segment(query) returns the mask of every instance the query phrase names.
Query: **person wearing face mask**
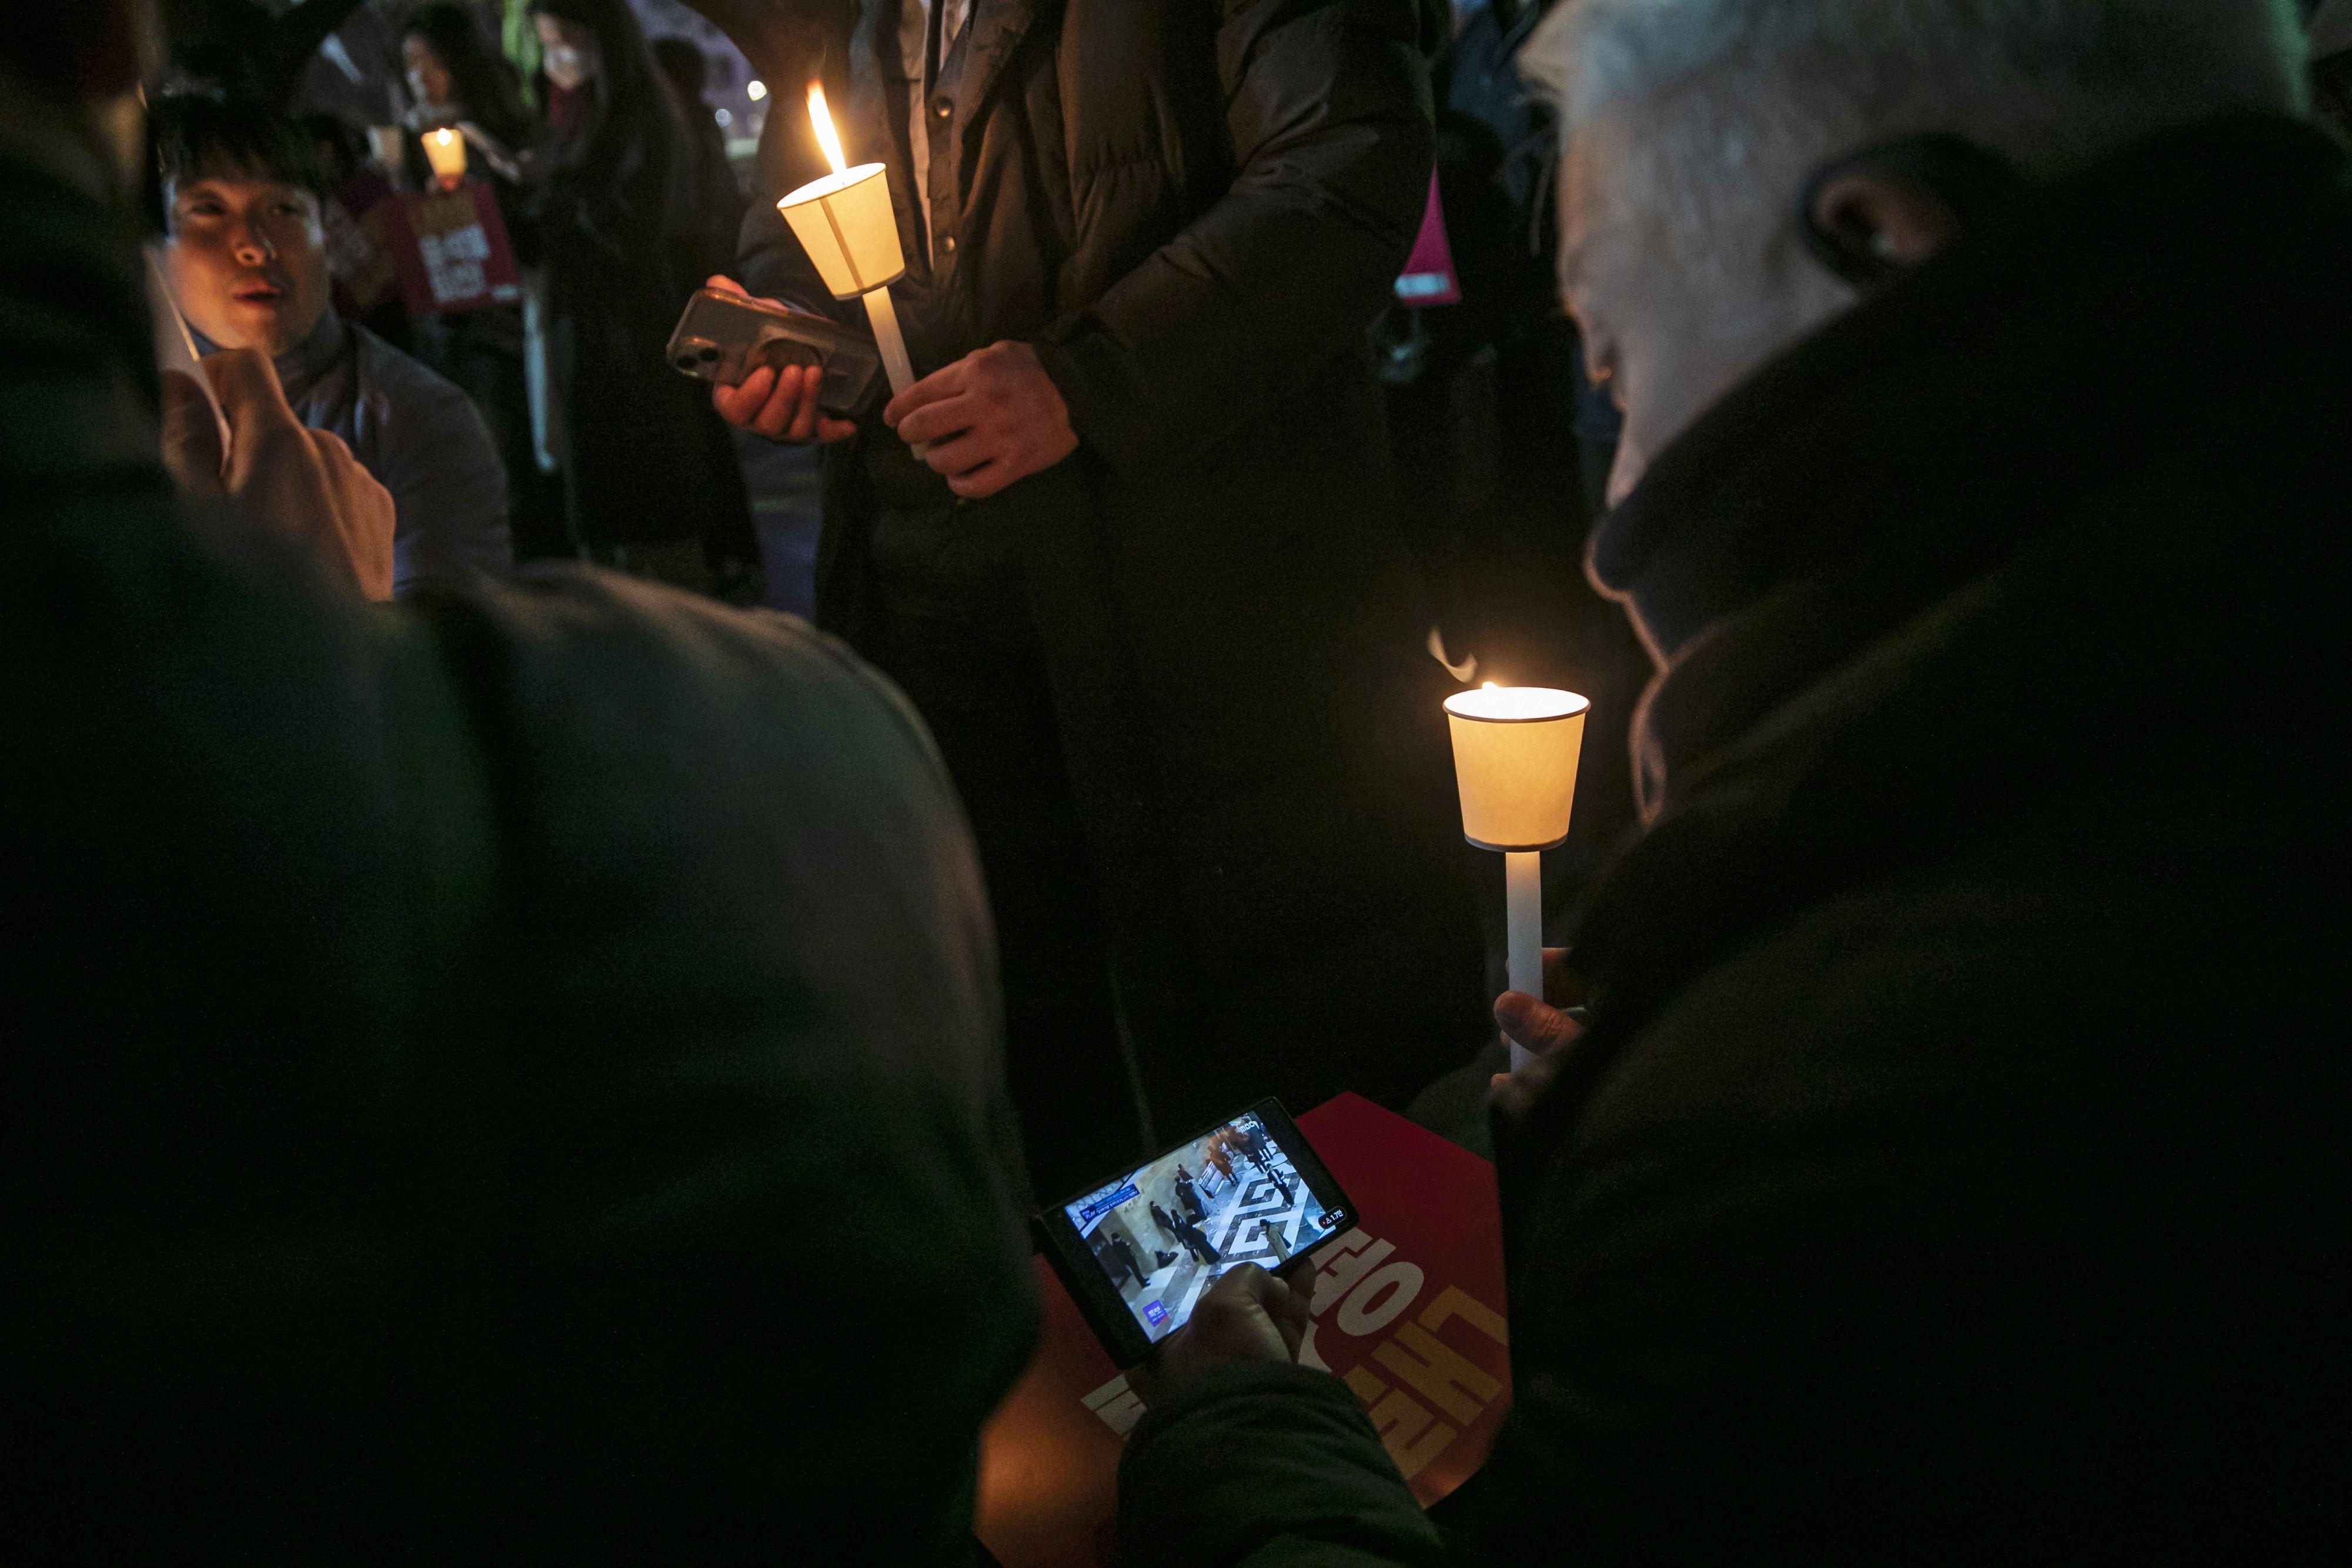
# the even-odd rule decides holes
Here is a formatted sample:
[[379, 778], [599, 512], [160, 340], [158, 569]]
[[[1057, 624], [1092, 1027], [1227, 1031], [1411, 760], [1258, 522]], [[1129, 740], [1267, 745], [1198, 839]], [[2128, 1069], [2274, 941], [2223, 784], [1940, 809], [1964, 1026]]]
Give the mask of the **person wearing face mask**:
[[156, 99], [150, 122], [166, 275], [202, 351], [247, 348], [271, 356], [288, 401], [305, 426], [333, 433], [393, 495], [398, 515], [388, 593], [403, 597], [424, 584], [503, 574], [512, 564], [505, 471], [484, 420], [459, 387], [334, 310], [320, 209], [322, 185], [310, 139], [296, 124], [257, 108], [184, 93]]
[[637, 573], [702, 589], [751, 549], [749, 500], [729, 434], [697, 385], [668, 367], [665, 345], [690, 293], [730, 255], [740, 195], [716, 200], [675, 96], [654, 66], [644, 34], [627, 0], [535, 0], [531, 12], [543, 48], [545, 120], [536, 149], [541, 175], [523, 204], [518, 242], [545, 273], [550, 398], [566, 513], [572, 536], [591, 557]]
[[416, 137], [430, 129], [455, 128], [466, 133], [468, 176], [495, 180], [504, 196], [523, 172], [518, 160], [528, 150], [533, 126], [522, 104], [516, 71], [486, 32], [473, 10], [452, 0], [436, 0], [411, 12], [403, 24], [401, 41], [403, 77], [412, 101], [404, 121], [412, 135], [405, 165], [413, 185], [424, 189], [432, 176]]

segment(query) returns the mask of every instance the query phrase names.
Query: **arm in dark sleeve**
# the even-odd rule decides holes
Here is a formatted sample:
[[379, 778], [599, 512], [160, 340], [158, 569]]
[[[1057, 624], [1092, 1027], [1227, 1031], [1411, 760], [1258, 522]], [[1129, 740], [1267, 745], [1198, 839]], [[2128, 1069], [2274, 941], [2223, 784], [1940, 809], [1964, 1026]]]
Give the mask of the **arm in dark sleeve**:
[[1262, 1363], [1223, 1366], [1191, 1382], [1179, 1398], [1150, 1412], [1133, 1432], [1120, 1466], [1118, 1526], [1122, 1560], [1141, 1568], [1178, 1568], [1190, 1564], [1314, 1563], [1320, 1565], [1433, 1564], [1444, 1561], [1444, 1548], [1347, 1386], [1328, 1373], [1287, 1364]]
[[1273, 410], [1339, 355], [1359, 350], [1363, 331], [1391, 294], [1425, 204], [1433, 145], [1419, 7], [1408, 0], [1230, 0], [1218, 40], [1219, 71], [1239, 173], [1220, 201], [1088, 307], [1045, 329], [1035, 346], [1083, 440], [1127, 476]]

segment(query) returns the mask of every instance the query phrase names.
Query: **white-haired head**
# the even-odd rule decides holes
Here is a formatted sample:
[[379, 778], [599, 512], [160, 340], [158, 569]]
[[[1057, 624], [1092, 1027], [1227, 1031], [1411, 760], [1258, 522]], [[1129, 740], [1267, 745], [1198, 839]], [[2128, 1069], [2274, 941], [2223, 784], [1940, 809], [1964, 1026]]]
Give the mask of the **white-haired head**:
[[1566, 143], [1562, 283], [1585, 324], [1597, 371], [1612, 375], [1628, 413], [1627, 441], [1612, 492], [1622, 495], [1652, 455], [1737, 381], [1853, 301], [1853, 290], [1813, 261], [1796, 225], [1796, 200], [1811, 172], [1845, 153], [1923, 131], [1958, 134], [2002, 154], [2032, 174], [2063, 173], [2149, 132], [2230, 110], [2303, 111], [2305, 46], [2292, 0], [1564, 0], [1519, 55], [1520, 70], [1559, 105]]

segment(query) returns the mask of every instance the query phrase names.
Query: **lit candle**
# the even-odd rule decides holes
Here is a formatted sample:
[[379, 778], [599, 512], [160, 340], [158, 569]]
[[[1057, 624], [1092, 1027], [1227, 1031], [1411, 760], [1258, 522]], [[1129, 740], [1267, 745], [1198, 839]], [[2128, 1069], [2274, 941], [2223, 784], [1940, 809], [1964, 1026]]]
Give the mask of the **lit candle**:
[[[1446, 698], [1465, 838], [1475, 846], [1504, 852], [1507, 876], [1507, 958], [1509, 988], [1543, 998], [1540, 852], [1564, 841], [1568, 834], [1588, 699], [1551, 687], [1502, 687], [1492, 684]], [[1530, 1057], [1526, 1049], [1512, 1041], [1509, 1062], [1514, 1071]]]
[[467, 153], [463, 139], [456, 131], [445, 128], [425, 132], [422, 139], [427, 161], [439, 182], [446, 189], [455, 190], [463, 183], [467, 165]]
[[880, 162], [847, 167], [819, 84], [811, 83], [808, 98], [812, 125], [834, 172], [782, 197], [777, 205], [807, 251], [826, 287], [839, 299], [862, 298], [894, 393], [905, 392], [915, 381], [887, 287], [907, 270], [883, 166]]

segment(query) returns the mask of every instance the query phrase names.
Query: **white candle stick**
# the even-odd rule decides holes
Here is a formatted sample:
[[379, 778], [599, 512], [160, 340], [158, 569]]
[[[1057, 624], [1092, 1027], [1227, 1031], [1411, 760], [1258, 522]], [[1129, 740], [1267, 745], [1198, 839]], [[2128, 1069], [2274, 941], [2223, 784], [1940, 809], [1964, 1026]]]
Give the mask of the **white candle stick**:
[[868, 290], [862, 298], [893, 393], [905, 392], [916, 380], [896, 317], [893, 299], [886, 287]]
[[[1505, 852], [1506, 879], [1507, 986], [1512, 989], [1543, 999], [1542, 946], [1541, 854], [1539, 851], [1513, 851]], [[1509, 1066], [1514, 1072], [1530, 1060], [1533, 1054], [1514, 1040], [1509, 1044]]]

